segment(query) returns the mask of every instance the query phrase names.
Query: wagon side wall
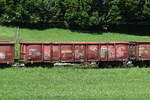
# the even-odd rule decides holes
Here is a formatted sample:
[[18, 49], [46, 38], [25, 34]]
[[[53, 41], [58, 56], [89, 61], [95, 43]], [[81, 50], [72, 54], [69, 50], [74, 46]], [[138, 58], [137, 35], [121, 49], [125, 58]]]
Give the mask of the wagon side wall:
[[20, 43], [20, 55], [21, 61], [22, 61], [26, 63], [47, 62], [90, 62], [109, 61], [127, 61], [129, 57], [129, 47], [128, 42], [23, 42], [25, 43]]

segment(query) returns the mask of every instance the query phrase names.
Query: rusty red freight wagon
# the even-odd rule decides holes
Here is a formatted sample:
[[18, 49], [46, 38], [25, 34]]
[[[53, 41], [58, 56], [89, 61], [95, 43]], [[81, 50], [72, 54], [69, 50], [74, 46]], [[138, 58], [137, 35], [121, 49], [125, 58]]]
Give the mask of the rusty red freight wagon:
[[10, 64], [14, 63], [15, 55], [15, 42], [0, 42], [0, 64]]
[[129, 49], [133, 46], [128, 42], [20, 42], [20, 58], [22, 62], [27, 63], [33, 63], [48, 62], [52, 63], [57, 62], [97, 62], [104, 61], [102, 62], [109, 61], [128, 61], [130, 55], [135, 54]]

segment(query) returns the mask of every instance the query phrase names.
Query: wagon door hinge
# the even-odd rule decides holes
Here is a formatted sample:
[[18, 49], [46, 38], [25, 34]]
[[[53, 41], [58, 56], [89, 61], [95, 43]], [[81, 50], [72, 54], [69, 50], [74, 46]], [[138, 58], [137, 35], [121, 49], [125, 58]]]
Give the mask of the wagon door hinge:
[[136, 53], [137, 49], [136, 51], [137, 43], [135, 42], [129, 42], [129, 60], [136, 60], [137, 56], [136, 58]]

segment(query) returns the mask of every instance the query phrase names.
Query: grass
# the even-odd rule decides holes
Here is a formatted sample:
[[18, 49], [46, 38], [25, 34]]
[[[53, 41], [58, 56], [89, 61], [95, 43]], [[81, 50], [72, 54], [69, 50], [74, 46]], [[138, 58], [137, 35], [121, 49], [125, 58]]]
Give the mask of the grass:
[[[92, 41], [150, 41], [150, 37], [148, 36], [142, 36], [132, 35], [121, 33], [92, 33], [94, 34], [89, 33], [77, 32], [65, 29], [58, 29], [56, 28], [43, 30], [27, 29], [23, 28], [21, 29], [20, 30], [20, 37], [21, 41], [67, 41], [65, 42], [74, 41], [83, 41], [87, 42]], [[10, 40], [13, 40], [16, 32], [16, 28], [12, 27], [8, 27], [0, 26], [0, 37], [3, 37], [3, 35], [10, 37], [13, 37]], [[10, 38], [6, 39], [5, 40], [9, 40], [9, 39]], [[3, 40], [3, 39], [0, 38], [0, 40]]]
[[150, 69], [141, 69], [137, 68], [127, 69], [102, 69], [104, 70], [98, 69], [83, 69], [79, 67], [78, 68], [72, 67], [55, 67], [50, 69], [44, 68], [17, 68], [1, 69], [0, 72], [0, 99], [7, 100], [149, 100], [150, 96]]
[[[75, 66], [65, 67], [61, 66], [52, 68], [51, 69], [45, 68], [24, 68], [26, 67], [21, 68], [17, 67], [2, 69], [0, 69], [0, 99], [3, 100], [118, 100], [149, 100], [150, 96], [150, 69], [129, 68], [123, 69], [83, 69], [82, 66], [77, 67], [79, 66]], [[74, 32], [70, 30], [60, 29], [55, 28], [51, 29], [43, 30], [33, 30], [23, 28], [25, 29], [20, 29], [20, 35], [21, 41], [86, 41], [84, 42], [91, 41], [150, 41], [150, 36], [142, 36], [132, 35], [121, 33], [94, 33], [94, 34], [78, 32]], [[10, 41], [14, 40], [16, 29], [17, 28], [0, 26], [0, 41]]]

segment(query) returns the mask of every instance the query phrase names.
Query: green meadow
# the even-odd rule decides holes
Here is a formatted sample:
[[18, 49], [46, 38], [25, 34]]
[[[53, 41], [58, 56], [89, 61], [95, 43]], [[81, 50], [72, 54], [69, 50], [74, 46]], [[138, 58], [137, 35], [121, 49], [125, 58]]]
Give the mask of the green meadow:
[[[16, 67], [6, 68], [0, 69], [0, 100], [150, 100], [150, 68], [120, 68], [106, 69], [90, 68], [90, 64], [88, 68], [83, 65], [75, 65], [73, 66], [56, 66], [51, 68], [33, 67], [35, 68], [29, 67]], [[58, 29], [56, 28], [43, 30], [27, 29], [24, 28], [20, 29], [18, 39], [21, 41], [68, 41], [66, 42], [73, 41], [86, 41], [84, 42], [93, 41], [150, 41], [150, 36], [145, 36], [131, 35], [123, 33], [95, 33], [81, 32], [73, 31], [65, 29]], [[8, 27], [0, 26], [0, 41], [14, 41], [16, 38], [17, 29], [13, 27]]]

